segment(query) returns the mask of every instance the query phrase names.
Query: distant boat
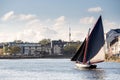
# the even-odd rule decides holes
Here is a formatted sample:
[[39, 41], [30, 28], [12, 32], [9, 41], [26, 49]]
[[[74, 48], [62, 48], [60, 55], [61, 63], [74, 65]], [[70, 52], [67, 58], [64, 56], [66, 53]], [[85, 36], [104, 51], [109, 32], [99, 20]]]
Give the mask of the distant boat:
[[80, 47], [77, 51], [75, 55], [72, 57], [71, 61], [75, 61], [76, 63], [76, 67], [79, 68], [95, 68], [97, 67], [96, 63], [99, 63], [104, 61], [105, 59], [105, 55], [103, 47], [105, 43], [104, 37], [104, 33], [102, 21], [102, 17], [100, 16], [95, 25], [93, 29], [92, 30], [91, 32], [90, 29], [87, 36]]

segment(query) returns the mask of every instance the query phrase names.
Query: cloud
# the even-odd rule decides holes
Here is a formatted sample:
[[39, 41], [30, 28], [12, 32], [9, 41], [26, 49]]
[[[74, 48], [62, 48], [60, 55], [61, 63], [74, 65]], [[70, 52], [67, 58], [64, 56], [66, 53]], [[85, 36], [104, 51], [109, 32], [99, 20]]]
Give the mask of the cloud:
[[89, 7], [88, 12], [96, 12], [97, 13], [103, 11], [101, 7], [96, 7], [92, 8], [90, 8]]
[[[107, 32], [111, 29], [115, 29], [119, 27], [119, 24], [115, 22], [107, 20], [103, 20], [104, 31]], [[95, 24], [97, 20], [93, 17], [85, 17], [80, 19], [80, 23], [83, 24], [91, 26]]]
[[14, 18], [15, 16], [14, 17], [14, 13], [15, 12], [11, 11], [7, 13], [2, 17], [3, 22], [4, 21], [6, 21]]
[[26, 21], [34, 19], [36, 19], [36, 16], [31, 14], [15, 14], [14, 11], [11, 11], [9, 12], [4, 15], [3, 14], [2, 20], [4, 21], [13, 20], [17, 20], [18, 22], [18, 20], [22, 21]]
[[55, 26], [59, 26], [64, 24], [65, 22], [65, 16], [60, 16], [59, 18], [55, 19]]
[[14, 41], [16, 38], [16, 34], [12, 33], [10, 33], [0, 32], [0, 42], [5, 42]]
[[83, 41], [85, 39], [86, 35], [84, 32], [85, 31], [77, 30], [75, 31], [73, 31], [72, 34], [72, 39], [74, 40], [78, 40]]
[[[39, 19], [36, 15], [28, 14], [15, 14], [14, 11], [10, 11], [12, 12], [9, 12], [3, 16], [3, 20], [6, 22], [1, 22], [0, 26], [2, 24], [3, 27], [2, 30], [5, 26], [5, 30], [8, 26], [8, 33], [7, 31], [5, 32], [0, 32], [0, 36], [1, 38], [0, 40], [1, 42], [6, 41], [4, 42], [9, 41], [14, 41], [16, 39], [29, 42], [37, 42], [45, 38], [50, 38], [48, 39], [56, 40], [61, 39], [67, 41], [69, 40], [69, 27], [67, 23], [67, 20], [65, 16], [60, 16], [54, 19], [49, 19], [43, 20]], [[72, 29], [71, 34], [71, 39], [75, 41], [76, 40], [84, 40], [85, 37], [88, 30], [86, 30], [86, 27], [77, 27], [76, 29]], [[86, 26], [90, 25], [89, 26], [92, 24], [95, 24], [96, 20], [93, 16], [89, 17], [84, 17], [80, 19], [80, 23], [81, 23], [80, 25]], [[118, 24], [114, 22], [110, 22], [109, 20], [105, 20], [102, 22], [104, 22], [103, 24], [106, 32], [107, 31], [110, 29], [112, 29], [118, 27]], [[17, 31], [15, 32], [9, 31], [9, 27], [10, 28], [16, 29]], [[18, 30], [16, 28], [19, 25], [20, 26], [24, 27], [22, 29], [20, 28], [22, 30]], [[12, 26], [9, 25], [9, 21], [7, 20], [13, 20]], [[19, 23], [19, 21], [23, 21], [24, 22], [24, 26], [23, 23]], [[14, 26], [14, 22], [16, 24], [16, 19], [18, 25], [15, 25]], [[83, 24], [87, 24], [88, 25], [83, 25]], [[14, 28], [13, 27], [13, 26], [16, 27]], [[77, 26], [76, 24], [75, 26]]]
[[[20, 21], [20, 20], [24, 21], [24, 25], [22, 25], [23, 28], [24, 29], [15, 33], [9, 34], [11, 33], [5, 33], [5, 35], [5, 37], [2, 36], [4, 36], [4, 34], [1, 34], [0, 32], [1, 36], [2, 38], [3, 37], [3, 39], [0, 40], [5, 41], [14, 41], [15, 39], [29, 42], [36, 42], [40, 41], [40, 40], [45, 38], [49, 38], [53, 40], [56, 40], [61, 39], [67, 41], [69, 40], [69, 28], [67, 23], [66, 18], [65, 16], [60, 16], [55, 19], [51, 20], [53, 19], [40, 20], [36, 15], [32, 16], [26, 17], [27, 16], [26, 14], [22, 14], [22, 17], [21, 14], [14, 14], [13, 13], [14, 17], [13, 21], [15, 22], [13, 24], [17, 22], [15, 21], [14, 20], [18, 19], [16, 20]], [[81, 34], [82, 30], [81, 32], [78, 28], [77, 30], [72, 30], [72, 37], [71, 35], [72, 40], [84, 40], [80, 37], [82, 36], [82, 37], [84, 36], [82, 32]], [[90, 24], [93, 20], [94, 22], [94, 17], [88, 17], [80, 19], [83, 20], [83, 23], [87, 23], [88, 24], [87, 22], [88, 21]], [[22, 24], [18, 22], [20, 26]], [[87, 20], [86, 22], [85, 20], [87, 19]], [[7, 24], [5, 25], [9, 26]], [[31, 15], [30, 13], [29, 15]], [[8, 23], [10, 22], [6, 22]], [[12, 38], [9, 38], [10, 37]]]
[[20, 20], [26, 20], [24, 21], [35, 19], [37, 17], [34, 15], [28, 14], [24, 15], [26, 14], [19, 14], [21, 15], [16, 15], [16, 18]]
[[91, 24], [95, 23], [95, 18], [93, 17], [85, 17], [80, 19], [80, 23], [85, 24]]
[[103, 23], [104, 29], [105, 27], [105, 32], [107, 32], [111, 29], [115, 29], [119, 27], [119, 24], [118, 24], [114, 22], [112, 22], [108, 20], [104, 20]]
[[53, 38], [57, 35], [57, 32], [51, 28], [50, 28], [44, 24], [39, 21], [31, 21], [33, 22], [29, 22], [28, 25], [27, 23], [24, 30], [19, 33], [18, 32], [17, 39], [20, 39], [24, 41], [37, 42], [41, 40], [41, 39], [48, 38], [52, 39]]
[[[4, 35], [4, 34], [2, 34], [0, 33], [2, 36], [3, 38], [2, 40], [4, 41], [4, 39], [7, 41], [12, 41], [12, 40], [14, 41], [16, 39], [26, 41], [33, 42], [37, 42], [42, 39], [47, 38], [49, 38], [53, 40], [61, 39], [64, 40], [68, 40], [69, 38], [68, 33], [69, 35], [69, 33], [68, 29], [69, 31], [68, 24], [65, 22], [67, 22], [66, 19], [66, 17], [64, 16], [60, 16], [54, 19], [52, 19], [40, 20], [36, 15], [30, 14], [15, 14], [15, 12], [13, 11], [11, 11], [7, 13], [2, 17], [5, 25], [6, 22], [8, 24], [6, 24], [9, 28], [10, 26], [8, 25], [10, 20], [12, 20], [12, 23], [15, 28], [17, 26], [13, 24], [15, 23], [15, 24], [17, 23], [20, 27], [21, 23], [21, 22], [18, 21], [23, 21], [24, 23], [24, 25], [22, 25], [23, 29], [23, 30], [17, 32], [10, 35], [9, 36], [10, 32], [8, 33], [6, 33], [5, 37], [3, 37]], [[10, 36], [11, 38], [11, 39], [9, 38]], [[6, 17], [7, 15], [7, 19]]]
[[[44, 21], [39, 19], [36, 15], [28, 14], [15, 14], [14, 11], [12, 11], [7, 13], [1, 18], [6, 18], [5, 17], [5, 16], [11, 13], [13, 14], [8, 18], [5, 20], [3, 19], [3, 21], [6, 21], [4, 22], [11, 20], [12, 20], [12, 22], [13, 26], [15, 22], [15, 25], [17, 20], [17, 24], [18, 22], [20, 26], [21, 24], [22, 23], [18, 21], [23, 21], [24, 23], [25, 24], [21, 26], [24, 28], [23, 30], [18, 32], [19, 33], [14, 33], [17, 35], [13, 35], [18, 39], [20, 39], [24, 41], [38, 41], [44, 38], [57, 39], [66, 39], [65, 35], [66, 36], [68, 36], [68, 33], [65, 33], [68, 27], [66, 25], [66, 20], [65, 16], [60, 16], [55, 19], [51, 20], [52, 19], [47, 19]], [[8, 23], [10, 22], [6, 22]]]

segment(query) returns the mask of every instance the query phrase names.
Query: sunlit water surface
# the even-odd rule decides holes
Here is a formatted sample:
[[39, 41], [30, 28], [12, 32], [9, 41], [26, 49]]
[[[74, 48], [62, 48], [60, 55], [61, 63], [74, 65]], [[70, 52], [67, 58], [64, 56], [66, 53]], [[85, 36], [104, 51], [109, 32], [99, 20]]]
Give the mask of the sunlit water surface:
[[87, 70], [83, 69], [85, 70], [76, 69], [75, 67], [75, 63], [70, 61], [69, 59], [10, 59], [12, 60], [6, 59], [2, 59], [4, 60], [0, 60], [0, 80], [120, 80], [120, 63], [107, 62], [101, 63], [97, 65], [97, 69]]

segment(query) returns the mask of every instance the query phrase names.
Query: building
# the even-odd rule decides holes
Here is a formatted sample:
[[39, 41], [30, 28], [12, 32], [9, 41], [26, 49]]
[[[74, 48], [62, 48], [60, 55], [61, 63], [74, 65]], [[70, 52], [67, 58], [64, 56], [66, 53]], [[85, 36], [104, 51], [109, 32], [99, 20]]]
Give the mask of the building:
[[61, 40], [53, 40], [51, 43], [51, 51], [53, 55], [63, 55], [63, 50], [64, 44], [65, 44], [67, 43]]
[[109, 53], [113, 55], [115, 55], [120, 56], [120, 29], [113, 29], [109, 31], [106, 35], [107, 46], [108, 52]]
[[[8, 42], [7, 45], [9, 47], [13, 46], [17, 46], [21, 48], [19, 49], [21, 49], [19, 53], [16, 54], [19, 55], [41, 55], [42, 53], [42, 55], [46, 53], [51, 54], [51, 49], [50, 44], [48, 45], [44, 45], [44, 46], [39, 43], [32, 43], [24, 42], [26, 43], [21, 42], [17, 43], [19, 42]], [[3, 49], [5, 47], [3, 44]]]
[[1, 43], [0, 46], [0, 55], [3, 55], [3, 47]]
[[63, 49], [65, 45], [70, 44], [80, 44], [77, 42], [72, 42], [74, 41], [70, 42], [66, 42], [61, 40], [54, 40], [49, 43], [47, 44], [42, 45], [44, 44], [37, 43], [33, 43], [18, 41], [10, 42], [2, 44], [3, 46], [3, 51], [5, 55], [10, 55], [10, 47], [15, 46], [19, 47], [20, 48], [20, 52], [14, 55], [32, 56], [38, 56], [49, 55], [47, 56], [52, 55], [65, 55], [63, 53]]
[[[52, 40], [54, 41], [50, 41], [52, 42], [44, 45], [43, 45], [39, 43], [31, 43], [27, 42], [17, 41], [5, 43], [3, 45], [3, 49], [4, 51], [7, 46], [8, 48], [14, 46], [20, 47], [20, 49], [21, 49], [19, 53], [16, 54], [19, 55], [62, 55], [63, 53], [63, 49], [65, 42], [64, 42], [60, 40]], [[7, 53], [3, 53], [6, 55], [9, 55], [8, 51]]]

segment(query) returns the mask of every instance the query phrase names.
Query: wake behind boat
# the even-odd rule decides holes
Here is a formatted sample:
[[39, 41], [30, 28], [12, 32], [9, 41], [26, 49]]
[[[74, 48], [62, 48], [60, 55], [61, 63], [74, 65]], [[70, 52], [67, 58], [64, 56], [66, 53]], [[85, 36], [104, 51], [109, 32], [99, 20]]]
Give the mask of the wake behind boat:
[[79, 68], [95, 68], [97, 67], [96, 63], [103, 62], [105, 58], [104, 50], [103, 47], [105, 42], [104, 37], [104, 33], [102, 21], [102, 17], [100, 16], [94, 27], [90, 33], [90, 29], [87, 36], [80, 47], [77, 51], [76, 54], [72, 57], [71, 61], [75, 61], [76, 63], [76, 67]]

